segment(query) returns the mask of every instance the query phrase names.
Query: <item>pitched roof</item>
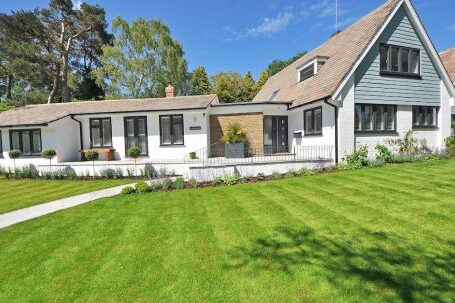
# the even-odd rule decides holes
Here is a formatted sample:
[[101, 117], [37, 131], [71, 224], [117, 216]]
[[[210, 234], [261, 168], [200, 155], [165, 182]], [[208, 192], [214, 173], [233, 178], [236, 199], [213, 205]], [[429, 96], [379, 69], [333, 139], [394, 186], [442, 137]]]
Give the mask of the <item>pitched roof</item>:
[[[318, 47], [305, 55], [269, 79], [265, 85], [255, 97], [253, 101], [261, 101], [268, 100], [273, 93], [279, 91], [273, 100], [286, 101], [294, 101], [292, 107], [298, 106], [306, 103], [326, 98], [330, 96], [334, 93], [373, 39], [398, 4], [403, 2], [400, 0], [388, 0], [387, 2], [346, 29], [335, 35]], [[304, 81], [298, 83], [297, 73], [298, 68], [313, 60], [318, 57], [329, 57], [325, 63], [315, 76]]]
[[442, 52], [439, 54], [442, 61], [453, 83], [454, 82], [455, 84], [455, 48], [452, 48]]
[[198, 96], [182, 96], [171, 98], [128, 99], [120, 100], [90, 101], [33, 105], [29, 105], [0, 113], [0, 127], [34, 125], [40, 125], [49, 123], [70, 115], [108, 113], [121, 113], [151, 111], [181, 110], [198, 109], [202, 109], [206, 108], [212, 103], [217, 103], [217, 95], [202, 95]]

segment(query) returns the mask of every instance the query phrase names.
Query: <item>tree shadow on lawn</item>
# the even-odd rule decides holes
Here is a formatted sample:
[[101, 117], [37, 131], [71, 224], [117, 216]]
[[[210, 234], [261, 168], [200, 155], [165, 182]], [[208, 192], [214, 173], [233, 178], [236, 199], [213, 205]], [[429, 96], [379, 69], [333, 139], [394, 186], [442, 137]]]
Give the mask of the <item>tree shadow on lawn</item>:
[[329, 237], [321, 234], [308, 227], [297, 229], [286, 227], [278, 227], [270, 237], [257, 238], [247, 247], [238, 247], [229, 252], [229, 260], [225, 266], [229, 269], [236, 269], [243, 268], [254, 271], [278, 271], [292, 275], [307, 268], [313, 268], [332, 284], [336, 287], [343, 288], [347, 280], [356, 279], [354, 283], [357, 290], [372, 292], [372, 288], [364, 284], [374, 284], [377, 292], [381, 289], [388, 289], [393, 291], [397, 299], [404, 302], [453, 302], [455, 295], [455, 241], [446, 242], [439, 246], [439, 250], [410, 245], [402, 238], [389, 233], [362, 230], [354, 234], [334, 234]]

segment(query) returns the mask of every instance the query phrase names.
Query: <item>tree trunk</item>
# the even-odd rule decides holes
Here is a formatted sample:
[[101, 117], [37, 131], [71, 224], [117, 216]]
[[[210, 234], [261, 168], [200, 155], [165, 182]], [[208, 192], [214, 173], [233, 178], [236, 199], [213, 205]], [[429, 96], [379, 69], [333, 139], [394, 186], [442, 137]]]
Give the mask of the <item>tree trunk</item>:
[[53, 85], [52, 90], [49, 95], [48, 98], [48, 104], [52, 103], [59, 89], [60, 85], [60, 64], [57, 64], [56, 69], [54, 73]]
[[67, 51], [65, 51], [62, 57], [62, 80], [63, 98], [63, 102], [69, 102], [70, 100], [70, 91], [68, 85], [68, 72], [69, 66], [68, 68], [69, 63], [68, 62], [69, 60]]
[[13, 77], [12, 75], [8, 75], [7, 77], [6, 92], [6, 99], [12, 99], [12, 89], [13, 81]]

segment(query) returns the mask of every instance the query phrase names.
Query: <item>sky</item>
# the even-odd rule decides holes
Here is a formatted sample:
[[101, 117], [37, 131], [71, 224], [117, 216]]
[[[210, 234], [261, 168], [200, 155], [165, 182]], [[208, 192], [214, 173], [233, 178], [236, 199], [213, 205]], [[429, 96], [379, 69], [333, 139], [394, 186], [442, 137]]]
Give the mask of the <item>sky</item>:
[[[235, 71], [243, 74], [250, 70], [256, 78], [273, 59], [286, 59], [304, 50], [311, 50], [326, 40], [335, 30], [335, 0], [194, 0], [190, 1], [176, 0], [84, 0], [86, 2], [104, 7], [109, 21], [119, 15], [130, 21], [140, 17], [147, 19], [161, 19], [170, 27], [172, 34], [183, 46], [190, 71], [200, 65], [204, 66], [210, 75], [223, 71]], [[455, 0], [412, 0], [437, 50], [441, 51], [455, 46]], [[384, 3], [387, 0], [338, 0], [338, 10], [339, 28], [344, 28]], [[28, 9], [47, 6], [48, 0], [0, 0], [0, 11], [8, 14], [11, 10]], [[72, 0], [76, 5], [80, 0]]]

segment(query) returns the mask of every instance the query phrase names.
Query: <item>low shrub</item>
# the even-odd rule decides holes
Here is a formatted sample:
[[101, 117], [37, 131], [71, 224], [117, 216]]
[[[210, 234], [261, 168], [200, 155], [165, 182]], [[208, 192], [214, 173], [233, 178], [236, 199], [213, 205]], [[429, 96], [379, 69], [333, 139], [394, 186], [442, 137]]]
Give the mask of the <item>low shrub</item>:
[[297, 171], [293, 170], [291, 170], [287, 172], [285, 176], [287, 177], [285, 178], [291, 178], [295, 177], [299, 175]]
[[272, 174], [273, 178], [276, 179], [281, 179], [283, 176], [280, 172], [276, 171], [275, 170]]
[[196, 179], [192, 178], [188, 181], [188, 186], [191, 188], [196, 188], [198, 185], [198, 183]]
[[260, 180], [265, 180], [266, 179], [266, 175], [263, 173], [258, 173], [256, 176], [257, 179]]
[[180, 190], [185, 188], [185, 180], [184, 178], [180, 176], [181, 177], [177, 177], [174, 182], [174, 188]]
[[104, 178], [105, 179], [113, 179], [115, 176], [115, 170], [113, 169], [109, 169], [109, 168], [107, 169], [102, 169], [100, 172], [100, 177]]
[[446, 150], [447, 152], [453, 155], [455, 155], [455, 136], [453, 136], [445, 138], [445, 142]]
[[229, 176], [225, 179], [224, 180], [224, 184], [225, 184], [229, 186], [236, 185], [238, 182], [239, 184], [240, 179], [238, 175], [234, 174], [230, 176]]
[[343, 171], [355, 169], [356, 168], [352, 166], [345, 163], [339, 163], [337, 166], [337, 170], [339, 171]]
[[311, 176], [316, 174], [317, 173], [313, 170], [305, 168], [303, 168], [299, 170], [298, 169], [297, 173], [302, 176]]
[[413, 155], [407, 154], [393, 154], [390, 160], [390, 163], [409, 163], [416, 162], [420, 159], [418, 157]]
[[379, 167], [384, 166], [385, 162], [384, 160], [377, 158], [379, 159], [375, 159], [368, 162], [368, 167]]
[[217, 177], [212, 181], [212, 185], [217, 186], [224, 184], [224, 180], [225, 181], [223, 177]]
[[348, 165], [353, 165], [351, 166], [358, 167], [367, 166], [368, 164], [368, 150], [367, 146], [361, 146], [360, 148], [356, 149], [353, 153], [346, 156], [344, 160]]
[[141, 193], [147, 193], [152, 191], [152, 189], [146, 182], [142, 181], [137, 183], [136, 182], [135, 188], [136, 192]]
[[391, 150], [390, 152], [389, 148], [384, 145], [377, 144], [375, 148], [377, 152], [377, 154], [376, 158], [383, 161], [383, 162], [388, 163], [391, 161], [392, 155]]
[[114, 177], [117, 179], [119, 179], [123, 177], [123, 170], [120, 168], [116, 168], [118, 169], [115, 169], [114, 173]]
[[131, 187], [132, 186], [127, 186], [122, 189], [120, 194], [123, 195], [128, 195], [135, 194], [136, 192], [135, 188]]
[[161, 181], [161, 189], [165, 191], [169, 190], [170, 189], [171, 189], [173, 184], [171, 179], [166, 178]]
[[20, 178], [28, 179], [32, 179], [39, 178], [39, 172], [35, 167], [31, 166], [27, 167], [25, 167], [17, 169], [15, 173], [16, 176]]

